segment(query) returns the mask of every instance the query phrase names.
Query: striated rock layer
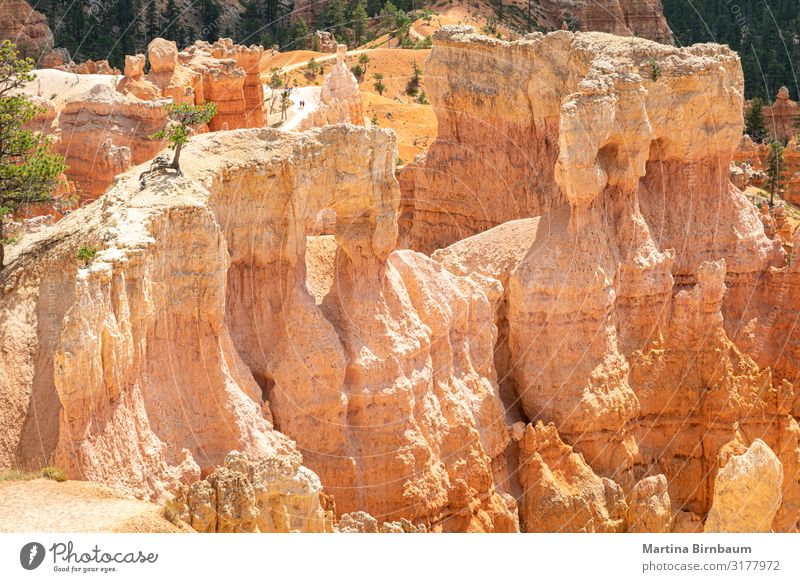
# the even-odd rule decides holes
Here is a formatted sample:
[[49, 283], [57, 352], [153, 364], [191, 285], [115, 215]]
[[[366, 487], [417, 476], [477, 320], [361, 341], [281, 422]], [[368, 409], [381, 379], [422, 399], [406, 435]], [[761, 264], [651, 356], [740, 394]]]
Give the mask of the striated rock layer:
[[[726, 48], [704, 44], [680, 50], [638, 39], [560, 32], [505, 44], [452, 28], [443, 30], [444, 54], [434, 45], [430, 63], [458, 62], [465, 81], [439, 79], [452, 109], [460, 96], [469, 115], [459, 116], [447, 147], [453, 157], [429, 158], [417, 171], [430, 171], [423, 188], [435, 182], [439, 205], [465, 197], [463, 191], [447, 179], [467, 171], [481, 201], [520, 195], [528, 185], [497, 193], [479, 171], [480, 164], [467, 153], [478, 147], [471, 130], [480, 125], [497, 126], [496, 115], [516, 99], [526, 99], [535, 111], [549, 105], [556, 134], [526, 145], [531, 162], [538, 165], [540, 217], [510, 222], [436, 252], [433, 257], [456, 274], [476, 273], [499, 280], [505, 289], [494, 318], [500, 331], [494, 359], [507, 409], [525, 420], [552, 423], [560, 438], [584, 459], [588, 470], [619, 485], [626, 492], [628, 529], [663, 531], [674, 526], [664, 508], [667, 500], [681, 517], [674, 527], [685, 529], [709, 513], [717, 471], [732, 442], [751, 443], [760, 437], [783, 466], [782, 500], [771, 526], [778, 531], [796, 531], [800, 514], [797, 346], [800, 342], [797, 266], [786, 266], [780, 246], [766, 237], [754, 206], [728, 180], [728, 165], [741, 133], [742, 80], [738, 57]], [[549, 86], [537, 100], [525, 98], [530, 87], [484, 80], [483, 89], [469, 92], [470, 71], [489, 70], [511, 54], [518, 69], [559, 61], [567, 69], [561, 95]], [[527, 461], [538, 454], [550, 468], [565, 464], [544, 453], [555, 439], [526, 438], [520, 442], [521, 522], [529, 529], [531, 507], [548, 506], [544, 489], [560, 504], [565, 495], [540, 481], [550, 474]], [[589, 475], [569, 488], [592, 500], [580, 518], [560, 526], [571, 531], [609, 529], [609, 500], [601, 497], [598, 481]], [[427, 218], [437, 216], [431, 203], [406, 229], [423, 248], [442, 240]], [[517, 151], [498, 147], [491, 166], [520, 172], [512, 162]], [[668, 483], [666, 492], [640, 480], [660, 476]], [[453, 225], [470, 231], [478, 223], [467, 218]], [[567, 483], [586, 471], [569, 469]], [[520, 62], [527, 54], [534, 64]]]
[[[394, 171], [396, 148], [393, 134], [384, 130], [337, 126], [296, 135], [269, 130], [247, 130], [197, 136], [182, 156], [183, 177], [155, 176], [140, 190], [136, 171], [124, 175], [102, 199], [72, 214], [41, 236], [30, 235], [1, 272], [0, 335], [3, 430], [1, 465], [56, 463], [74, 477], [101, 481], [143, 497], [159, 498], [181, 490], [185, 512], [205, 530], [261, 529], [263, 503], [242, 483], [249, 504], [210, 501], [237, 495], [218, 484], [241, 478], [218, 472], [197, 485], [236, 449], [254, 460], [295, 455], [295, 440], [307, 466], [319, 475], [339, 514], [363, 509], [384, 522], [402, 518], [434, 530], [517, 531], [515, 499], [495, 486], [495, 473], [502, 474], [507, 436], [491, 360], [496, 330], [491, 322], [499, 287], [484, 278], [455, 276], [426, 256], [410, 251], [395, 252], [398, 194]], [[318, 304], [305, 287], [305, 230], [311, 219], [327, 207], [336, 211], [334, 278], [330, 291]], [[74, 252], [84, 243], [101, 249], [89, 267], [77, 266]], [[241, 522], [230, 522], [230, 504], [253, 514]], [[270, 509], [275, 529], [309, 529], [281, 522]], [[213, 517], [203, 504], [216, 506]]]
[[[405, 167], [401, 174], [401, 242], [426, 253], [512, 219], [538, 215], [567, 201], [567, 197], [595, 196], [606, 174], [619, 174], [619, 180], [633, 180], [650, 158], [699, 159], [709, 157], [716, 143], [740, 132], [742, 95], [735, 88], [742, 78], [736, 53], [702, 45], [681, 49], [635, 39], [560, 31], [544, 36], [536, 32], [515, 43], [476, 36], [470, 27], [450, 27], [438, 30], [425, 69], [427, 94], [437, 114], [439, 135], [425, 158]], [[556, 183], [556, 174], [568, 163], [583, 168], [577, 186], [591, 184], [589, 193], [569, 192], [570, 184]], [[714, 79], [725, 83], [718, 98], [710, 101], [704, 91]], [[714, 126], [711, 133], [693, 119], [698, 116]], [[603, 154], [595, 164], [594, 153], [601, 148]], [[620, 133], [615, 142], [611, 133]]]
[[667, 44], [673, 44], [673, 36], [665, 18], [661, 0], [543, 0], [539, 2], [546, 24], [558, 28], [566, 21], [572, 28], [583, 31], [593, 31], [611, 33], [616, 35], [641, 37]]

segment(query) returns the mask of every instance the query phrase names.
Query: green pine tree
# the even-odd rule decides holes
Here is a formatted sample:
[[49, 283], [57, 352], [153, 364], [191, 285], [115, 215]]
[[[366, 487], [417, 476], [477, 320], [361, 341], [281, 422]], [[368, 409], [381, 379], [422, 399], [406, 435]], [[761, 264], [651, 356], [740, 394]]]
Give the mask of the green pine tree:
[[24, 128], [42, 110], [17, 91], [25, 84], [33, 80], [33, 60], [20, 58], [14, 44], [7, 40], [0, 43], [0, 270], [3, 265], [5, 240], [3, 230], [5, 219], [15, 215], [27, 207], [55, 204], [59, 201], [55, 195], [62, 174], [66, 168], [62, 157], [51, 152], [49, 141], [39, 133]]
[[785, 184], [786, 178], [786, 166], [783, 155], [784, 148], [780, 141], [774, 139], [770, 144], [770, 150], [766, 162], [767, 186], [770, 193], [770, 207], [774, 206], [774, 199], [776, 195], [779, 195]]
[[353, 8], [350, 14], [350, 20], [356, 45], [361, 45], [366, 38], [368, 30], [369, 17], [367, 12], [365, 0], [359, 0]]
[[767, 133], [763, 109], [764, 105], [763, 100], [759, 97], [755, 97], [752, 101], [750, 107], [744, 115], [745, 127], [744, 131], [748, 135], [756, 142], [760, 143], [766, 138]]
[[292, 27], [292, 40], [290, 49], [297, 50], [307, 49], [311, 43], [309, 28], [303, 18], [298, 17]]

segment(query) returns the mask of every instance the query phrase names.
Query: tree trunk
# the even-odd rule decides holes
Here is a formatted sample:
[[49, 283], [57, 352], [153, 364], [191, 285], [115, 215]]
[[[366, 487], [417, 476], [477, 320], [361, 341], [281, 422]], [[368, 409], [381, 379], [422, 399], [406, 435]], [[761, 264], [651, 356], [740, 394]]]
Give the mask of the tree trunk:
[[174, 157], [171, 164], [171, 168], [176, 169], [174, 170], [180, 171], [179, 164], [179, 159], [182, 147], [181, 143], [176, 144]]

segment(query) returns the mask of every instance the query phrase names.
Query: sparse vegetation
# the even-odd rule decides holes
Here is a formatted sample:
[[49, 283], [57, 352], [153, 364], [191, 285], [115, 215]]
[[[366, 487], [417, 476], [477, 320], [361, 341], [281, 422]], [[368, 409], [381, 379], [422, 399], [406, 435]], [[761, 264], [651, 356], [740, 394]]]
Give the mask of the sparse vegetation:
[[292, 88], [287, 86], [282, 90], [280, 94], [281, 106], [281, 122], [286, 120], [288, 108], [291, 106], [291, 96]]
[[50, 479], [59, 482], [63, 482], [68, 480], [66, 473], [61, 469], [56, 467], [48, 466], [36, 471], [29, 472], [18, 469], [7, 470], [5, 471], [0, 471], [0, 481], [27, 481], [41, 478]]
[[775, 196], [780, 196], [786, 180], [786, 167], [783, 155], [784, 148], [780, 141], [774, 139], [770, 144], [770, 151], [766, 161], [766, 173], [768, 177], [766, 187], [770, 194], [770, 207], [774, 206], [774, 200]]
[[362, 66], [357, 64], [358, 65], [355, 65], [350, 69], [354, 76], [360, 81], [363, 77], [365, 73], [365, 71]]
[[383, 95], [386, 88], [383, 82], [383, 73], [375, 73], [374, 76], [375, 81], [373, 84], [374, 89], [379, 95]]
[[377, 113], [373, 113], [370, 120], [372, 126], [374, 126], [378, 127], [379, 125], [379, 123]]
[[188, 141], [190, 136], [190, 127], [207, 123], [218, 113], [216, 103], [210, 102], [197, 106], [185, 103], [165, 105], [169, 121], [167, 127], [152, 135], [153, 139], [166, 139], [174, 150], [174, 157], [169, 166], [180, 174], [179, 160], [182, 148]]
[[416, 96], [420, 89], [421, 77], [422, 70], [414, 59], [412, 67], [412, 75], [410, 78], [406, 88], [406, 93], [411, 96]]
[[[311, 80], [315, 79], [318, 75], [320, 71], [320, 64], [312, 57], [307, 63], [304, 74], [307, 79]], [[273, 70], [271, 79], [270, 83], [270, 87], [273, 88], [273, 83], [278, 83], [276, 88], [281, 86], [282, 82], [279, 75]]]
[[429, 103], [427, 99], [426, 93], [423, 90], [419, 95], [416, 100], [419, 104], [423, 105], [427, 105]]
[[78, 260], [82, 261], [86, 267], [92, 262], [97, 254], [98, 250], [94, 247], [89, 246], [84, 244], [78, 250], [76, 254]]
[[362, 68], [365, 74], [367, 71], [367, 66], [370, 60], [370, 59], [369, 55], [365, 53], [361, 53], [358, 58], [358, 63]]
[[655, 82], [661, 77], [662, 73], [661, 69], [658, 63], [652, 58], [649, 63], [650, 67], [650, 74], [651, 80]]

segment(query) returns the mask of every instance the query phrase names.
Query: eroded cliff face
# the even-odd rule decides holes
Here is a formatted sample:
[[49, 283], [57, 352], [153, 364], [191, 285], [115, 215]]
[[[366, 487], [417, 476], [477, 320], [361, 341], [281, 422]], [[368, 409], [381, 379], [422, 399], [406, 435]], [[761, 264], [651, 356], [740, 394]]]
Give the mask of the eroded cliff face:
[[[607, 173], [623, 184], [641, 176], [648, 160], [688, 159], [723, 158], [728, 152], [716, 150], [734, 134], [741, 135], [741, 73], [737, 55], [704, 45], [679, 49], [637, 39], [561, 31], [544, 36], [537, 33], [513, 43], [478, 36], [468, 27], [446, 27], [436, 33], [425, 71], [427, 92], [437, 114], [439, 134], [425, 158], [405, 167], [401, 173], [401, 242], [426, 253], [512, 219], [539, 215], [572, 198], [573, 206], [582, 197], [595, 198]], [[587, 192], [578, 192], [565, 181], [565, 165], [571, 165], [570, 181], [577, 180], [575, 188], [588, 187]], [[705, 94], [706, 82], [721, 84], [712, 100]], [[602, 157], [595, 164], [596, 152], [602, 148]]]
[[604, 32], [622, 36], [636, 36], [667, 44], [673, 44], [673, 36], [665, 18], [661, 0], [542, 0], [539, 4], [543, 13], [545, 22], [558, 29], [565, 21], [575, 30]]
[[[174, 509], [201, 531], [329, 531], [333, 516], [344, 530], [463, 531], [687, 531], [754, 528], [797, 532], [800, 512], [800, 400], [796, 386], [800, 356], [800, 264], [767, 238], [753, 205], [728, 181], [729, 162], [742, 130], [741, 70], [735, 53], [713, 44], [677, 49], [640, 39], [559, 32], [511, 43], [481, 37], [460, 26], [439, 31], [431, 62], [444, 133], [429, 156], [404, 176], [403, 194], [395, 177], [396, 143], [391, 131], [342, 125], [292, 135], [262, 128], [195, 135], [182, 156], [183, 175], [154, 175], [140, 188], [137, 170], [124, 174], [104, 197], [16, 246], [0, 276], [1, 465], [58, 463], [76, 477], [99, 480], [142, 497], [175, 497]], [[429, 249], [481, 230], [430, 255], [396, 248], [401, 237]], [[78, 266], [74, 252], [85, 243], [101, 250], [89, 266]], [[131, 79], [143, 79], [138, 63], [131, 63]], [[167, 69], [177, 58], [166, 46]]]
[[[552, 95], [555, 137], [527, 145], [530, 160], [551, 162], [547, 180], [537, 192], [543, 200], [541, 217], [507, 223], [436, 252], [433, 257], [455, 273], [475, 272], [500, 280], [505, 288], [495, 319], [505, 339], [494, 353], [507, 408], [517, 407], [524, 420], [550, 422], [560, 438], [574, 449], [597, 477], [610, 479], [624, 490], [629, 509], [627, 528], [646, 523], [663, 530], [663, 495], [641, 479], [664, 475], [672, 514], [668, 526], [681, 529], [706, 516], [712, 503], [716, 473], [732, 443], [762, 439], [780, 460], [783, 470], [781, 504], [770, 526], [780, 531], [796, 531], [800, 517], [798, 471], [796, 331], [800, 310], [792, 298], [798, 280], [775, 243], [766, 238], [755, 208], [727, 179], [728, 164], [741, 134], [741, 76], [737, 57], [724, 47], [701, 45], [679, 50], [636, 39], [626, 40], [598, 34], [557, 33], [513, 43], [499, 43], [455, 28], [443, 29], [444, 55], [431, 54], [434, 71], [442, 59], [459, 59], [461, 70], [491, 70], [500, 59], [526, 50], [539, 61], [564, 63], [565, 93]], [[583, 517], [561, 524], [564, 530], [613, 530], [613, 496], [602, 499], [600, 483], [574, 461], [538, 426], [520, 442], [521, 524], [539, 522], [543, 489], [559, 501], [572, 494]], [[468, 73], [464, 82], [443, 80], [452, 109], [457, 95], [474, 97], [464, 105], [473, 118], [456, 120], [458, 140], [445, 145], [466, 152], [477, 146], [465, 125], [473, 128], [504, 110], [499, 89], [467, 93]], [[467, 155], [448, 159], [454, 170], [429, 159], [419, 169], [454, 177], [466, 165], [477, 180], [479, 163]], [[542, 486], [543, 464], [568, 476], [563, 490]], [[405, 232], [418, 233], [422, 246], [431, 244], [426, 213]], [[456, 200], [464, 192], [438, 181], [438, 199]], [[491, 164], [512, 168], [514, 151]], [[544, 97], [528, 101], [541, 108], [552, 93], [549, 85]], [[488, 179], [474, 189], [490, 200]], [[506, 192], [525, 199], [523, 187]], [[517, 99], [525, 99], [526, 87], [518, 87]]]
[[[57, 463], [75, 477], [101, 481], [143, 497], [161, 498], [185, 484], [185, 510], [207, 530], [251, 530], [264, 520], [225, 526], [223, 506], [239, 494], [214, 493], [218, 502], [202, 501], [225, 477], [222, 473], [203, 486], [201, 479], [223, 464], [230, 450], [243, 451], [251, 460], [295, 454], [295, 444], [335, 502], [338, 514], [364, 509], [385, 522], [401, 518], [439, 530], [517, 531], [516, 501], [494, 484], [506, 469], [502, 453], [508, 440], [492, 364], [494, 303], [500, 292], [491, 282], [453, 275], [428, 257], [411, 251], [395, 252], [399, 195], [394, 173], [395, 141], [390, 131], [336, 126], [293, 136], [269, 130], [247, 130], [197, 136], [183, 153], [183, 177], [154, 176], [140, 191], [136, 172], [125, 174], [102, 199], [68, 216], [41, 238], [30, 237], [2, 272], [0, 344], [6, 357], [0, 366], [9, 431], [4, 432], [3, 465]], [[336, 211], [336, 258], [331, 291], [318, 303], [305, 287], [306, 226], [326, 207]], [[102, 249], [90, 266], [78, 268], [74, 251], [83, 243]], [[316, 511], [321, 504], [305, 500], [297, 506]], [[215, 506], [216, 517], [208, 517], [203, 502]], [[321, 530], [319, 518], [300, 521]]]
[[36, 60], [53, 49], [53, 35], [48, 25], [46, 16], [32, 8], [30, 4], [24, 0], [1, 0], [0, 5], [0, 41], [9, 40], [15, 44], [22, 55]]

